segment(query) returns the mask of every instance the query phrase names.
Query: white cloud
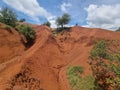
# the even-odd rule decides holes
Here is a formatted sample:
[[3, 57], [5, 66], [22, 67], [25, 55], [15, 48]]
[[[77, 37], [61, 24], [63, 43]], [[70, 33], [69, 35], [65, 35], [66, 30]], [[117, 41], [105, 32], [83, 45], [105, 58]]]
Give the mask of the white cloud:
[[53, 28], [56, 28], [57, 27], [56, 24], [56, 16], [52, 16], [48, 18], [48, 20], [51, 24], [52, 29]]
[[39, 16], [44, 17], [49, 21], [52, 22], [54, 22], [49, 19], [54, 17], [51, 13], [47, 12], [47, 10], [40, 6], [37, 0], [3, 0], [4, 2], [12, 7], [18, 11], [22, 12], [22, 13], [26, 14], [31, 17], [31, 20], [33, 20], [37, 22], [38, 23], [40, 23]]
[[63, 4], [61, 6], [61, 11], [63, 12], [67, 12], [67, 8], [71, 6], [72, 6], [72, 4], [63, 2]]
[[106, 29], [115, 30], [119, 27], [120, 27], [120, 4], [112, 5], [102, 5], [100, 6], [92, 4], [87, 8], [84, 9], [86, 10], [88, 14], [87, 19], [87, 23], [89, 27], [93, 27], [102, 28]]

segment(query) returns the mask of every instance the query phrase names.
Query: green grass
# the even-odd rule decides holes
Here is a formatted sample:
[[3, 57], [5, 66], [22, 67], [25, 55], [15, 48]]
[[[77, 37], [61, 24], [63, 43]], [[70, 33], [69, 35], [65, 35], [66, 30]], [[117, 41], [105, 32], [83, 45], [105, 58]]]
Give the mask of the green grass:
[[90, 53], [90, 57], [94, 59], [101, 58], [108, 58], [107, 48], [106, 50], [106, 48], [107, 44], [105, 40], [100, 40], [102, 41], [98, 41], [94, 46]]
[[90, 57], [93, 59], [101, 58], [111, 60], [116, 60], [120, 61], [120, 53], [118, 53], [110, 54], [107, 49], [107, 47], [109, 47], [108, 43], [109, 44], [111, 44], [104, 40], [100, 40], [102, 41], [98, 41], [94, 46], [90, 53]]
[[84, 68], [80, 66], [75, 66], [67, 68], [67, 76], [72, 89], [73, 90], [93, 90], [94, 86], [94, 77], [92, 76], [87, 76], [83, 78], [81, 76], [82, 73], [84, 73]]

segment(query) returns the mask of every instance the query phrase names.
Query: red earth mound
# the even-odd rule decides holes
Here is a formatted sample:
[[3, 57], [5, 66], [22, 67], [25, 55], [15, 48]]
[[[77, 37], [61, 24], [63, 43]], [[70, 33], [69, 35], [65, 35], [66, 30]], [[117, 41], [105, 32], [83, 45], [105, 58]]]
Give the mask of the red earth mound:
[[1, 23], [0, 24], [0, 63], [6, 62], [6, 61], [11, 59], [15, 57], [16, 56], [17, 56], [21, 55], [25, 48], [21, 41], [21, 39], [17, 31], [12, 28]]
[[62, 32], [57, 35], [57, 37], [53, 37], [55, 36], [51, 33], [51, 29], [45, 26], [37, 26], [33, 28], [37, 31], [36, 32], [37, 36], [35, 44], [32, 47], [22, 54], [22, 56], [15, 58], [15, 62], [12, 63], [3, 70], [0, 73], [0, 90], [29, 90], [30, 87], [31, 89], [32, 90], [71, 90], [66, 74], [66, 70], [68, 66], [72, 66], [77, 65], [83, 66], [85, 69], [84, 75], [91, 74], [90, 65], [89, 67], [88, 61], [89, 53], [95, 41], [102, 39], [111, 40], [120, 40], [120, 33], [105, 30], [99, 29], [93, 29], [85, 28], [77, 26], [73, 27], [68, 31]]

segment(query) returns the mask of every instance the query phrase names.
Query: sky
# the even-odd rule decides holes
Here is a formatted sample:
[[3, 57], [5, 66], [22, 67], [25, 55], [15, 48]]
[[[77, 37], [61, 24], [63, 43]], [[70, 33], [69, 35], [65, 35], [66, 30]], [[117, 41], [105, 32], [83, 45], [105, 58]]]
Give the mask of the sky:
[[55, 22], [56, 18], [61, 16], [65, 13], [67, 13], [70, 15], [71, 19], [70, 23], [66, 26], [72, 26], [76, 24], [80, 25], [81, 26], [95, 28], [101, 28], [110, 30], [114, 30], [113, 31], [119, 28], [120, 26], [120, 0], [0, 0], [0, 9], [7, 6], [8, 7], [16, 12], [18, 19], [25, 18], [27, 22], [34, 24], [43, 24], [43, 23], [48, 21], [51, 23], [51, 27], [56, 27], [56, 26]]

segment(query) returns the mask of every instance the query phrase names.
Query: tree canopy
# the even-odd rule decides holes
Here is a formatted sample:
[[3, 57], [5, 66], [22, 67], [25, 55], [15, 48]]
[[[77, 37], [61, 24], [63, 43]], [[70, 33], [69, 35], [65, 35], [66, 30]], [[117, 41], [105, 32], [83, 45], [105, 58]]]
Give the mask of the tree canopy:
[[45, 25], [49, 27], [51, 26], [51, 23], [48, 21], [43, 24], [44, 25]]
[[10, 9], [6, 7], [3, 7], [0, 12], [0, 22], [2, 22], [3, 23], [11, 26], [14, 27], [16, 26], [17, 19], [17, 15]]
[[65, 12], [62, 16], [57, 18], [56, 21], [57, 26], [61, 26], [61, 28], [65, 27], [63, 26], [69, 23], [70, 19], [70, 15], [66, 13]]
[[26, 21], [25, 18], [22, 18], [18, 21], [21, 22], [25, 22]]

